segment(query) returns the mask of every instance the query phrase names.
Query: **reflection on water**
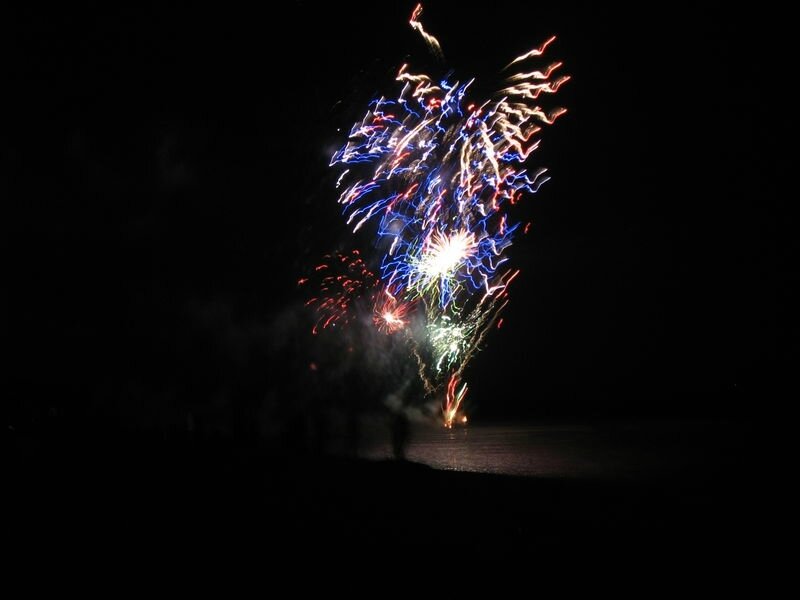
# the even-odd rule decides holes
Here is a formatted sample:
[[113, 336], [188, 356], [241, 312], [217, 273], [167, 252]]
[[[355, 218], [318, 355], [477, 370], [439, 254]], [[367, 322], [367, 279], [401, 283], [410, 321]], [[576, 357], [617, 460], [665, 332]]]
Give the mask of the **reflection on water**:
[[[406, 452], [407, 459], [439, 469], [543, 477], [614, 478], [652, 474], [656, 476], [675, 471], [701, 467], [703, 463], [718, 460], [725, 451], [725, 445], [719, 439], [732, 437], [724, 425], [703, 423], [632, 423], [628, 422], [599, 425], [473, 425], [452, 429], [417, 424], [412, 429]], [[359, 454], [364, 458], [378, 460], [392, 458], [392, 447], [380, 426], [372, 426]]]

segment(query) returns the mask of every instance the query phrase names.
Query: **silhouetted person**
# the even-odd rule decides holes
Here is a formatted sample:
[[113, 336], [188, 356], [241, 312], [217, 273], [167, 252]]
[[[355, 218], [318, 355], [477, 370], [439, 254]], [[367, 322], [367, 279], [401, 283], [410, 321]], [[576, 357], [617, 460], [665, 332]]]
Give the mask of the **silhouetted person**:
[[396, 460], [405, 460], [405, 448], [408, 442], [409, 436], [410, 424], [407, 416], [403, 410], [399, 410], [394, 416], [392, 420], [391, 430], [393, 453]]
[[360, 440], [360, 432], [359, 413], [357, 403], [351, 402], [348, 406], [346, 414], [345, 443], [345, 451], [347, 456], [354, 458], [358, 456]]

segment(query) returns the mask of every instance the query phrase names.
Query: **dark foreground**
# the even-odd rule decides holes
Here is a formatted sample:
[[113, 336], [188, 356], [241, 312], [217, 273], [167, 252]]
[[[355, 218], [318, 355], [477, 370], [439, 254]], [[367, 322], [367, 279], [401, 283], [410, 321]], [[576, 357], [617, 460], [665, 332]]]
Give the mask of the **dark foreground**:
[[[732, 556], [753, 551], [752, 541], [759, 537], [760, 488], [748, 447], [751, 429], [707, 424], [672, 433], [649, 434], [640, 427], [633, 433], [615, 426], [603, 431], [637, 462], [638, 455], [674, 456], [674, 467], [593, 477], [589, 474], [524, 477], [438, 470], [416, 463], [386, 460], [376, 461], [318, 456], [289, 457], [255, 443], [241, 444], [230, 440], [150, 437], [125, 433], [101, 436], [63, 432], [11, 434], [13, 461], [6, 487], [15, 546], [22, 554], [46, 551], [67, 560], [76, 544], [116, 556], [135, 555], [144, 545], [148, 553], [217, 556], [297, 548], [305, 559], [347, 555], [457, 554], [462, 557], [515, 556], [559, 550], [574, 552], [674, 552]], [[570, 451], [569, 435], [557, 437], [567, 455]]]

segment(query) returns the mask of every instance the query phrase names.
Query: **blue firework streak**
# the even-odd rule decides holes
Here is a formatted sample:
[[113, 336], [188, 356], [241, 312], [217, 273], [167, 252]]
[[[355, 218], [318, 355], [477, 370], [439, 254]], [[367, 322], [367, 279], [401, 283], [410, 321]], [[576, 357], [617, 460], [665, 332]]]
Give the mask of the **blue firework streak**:
[[[429, 392], [441, 389], [446, 382], [447, 396], [463, 398], [466, 388], [455, 392], [461, 372], [505, 302], [506, 288], [516, 273], [508, 268], [506, 252], [521, 227], [508, 213], [526, 192], [534, 194], [547, 179], [545, 168], [530, 169], [524, 165], [539, 143], [537, 136], [544, 125], [552, 124], [565, 109], [544, 110], [536, 103], [541, 95], [555, 93], [570, 77], [553, 77], [562, 64], [556, 61], [543, 70], [522, 71], [507, 78], [507, 85], [492, 97], [479, 102], [469, 97], [474, 78], [467, 81], [434, 80], [425, 74], [411, 74], [403, 64], [397, 76], [398, 93], [392, 98], [383, 97], [372, 100], [363, 119], [352, 126], [346, 144], [333, 155], [330, 165], [345, 167], [337, 183], [344, 215], [351, 229], [374, 228], [380, 260], [380, 277], [385, 293], [398, 306], [422, 305], [425, 319], [432, 377], [425, 377], [426, 368], [419, 368]], [[438, 41], [424, 30], [418, 19], [422, 8], [417, 6], [410, 21], [435, 53], [442, 55]], [[522, 66], [543, 54], [553, 38], [508, 64]], [[445, 401], [445, 423], [452, 424], [458, 405], [450, 412]], [[448, 345], [437, 349], [438, 340], [449, 340]], [[386, 312], [386, 319], [394, 323], [394, 316]]]

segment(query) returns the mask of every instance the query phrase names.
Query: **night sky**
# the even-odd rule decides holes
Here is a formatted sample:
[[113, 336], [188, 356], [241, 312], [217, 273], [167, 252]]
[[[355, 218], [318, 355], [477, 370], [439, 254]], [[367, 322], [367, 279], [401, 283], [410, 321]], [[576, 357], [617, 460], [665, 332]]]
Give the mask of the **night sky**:
[[[6, 111], [0, 147], [5, 193], [7, 339], [13, 352], [7, 369], [14, 423], [51, 410], [73, 418], [110, 418], [135, 427], [157, 427], [189, 409], [246, 426], [264, 400], [291, 405], [304, 393], [312, 352], [296, 280], [327, 251], [354, 247], [336, 207], [335, 174], [326, 166], [342, 135], [374, 95], [394, 92], [393, 74], [404, 61], [418, 70], [437, 68], [407, 20], [414, 3], [335, 4], [321, 10], [314, 2], [283, 2], [280, 16], [269, 9], [106, 9], [98, 12], [32, 11], [14, 16], [3, 54], [5, 94], [15, 106]], [[545, 416], [591, 417], [624, 416], [741, 417], [775, 396], [788, 344], [778, 319], [778, 260], [784, 250], [777, 234], [778, 191], [772, 174], [788, 165], [769, 159], [778, 134], [765, 116], [776, 109], [767, 65], [767, 30], [742, 8], [679, 8], [669, 4], [635, 11], [561, 3], [427, 3], [422, 22], [440, 40], [455, 77], [471, 77], [490, 90], [507, 62], [555, 33], [560, 37], [550, 50], [573, 78], [558, 95], [570, 112], [545, 132], [530, 165], [549, 167], [552, 180], [516, 208], [515, 216], [534, 225], [509, 251], [523, 275], [514, 285], [504, 321], [466, 372], [478, 418], [497, 420]]]

